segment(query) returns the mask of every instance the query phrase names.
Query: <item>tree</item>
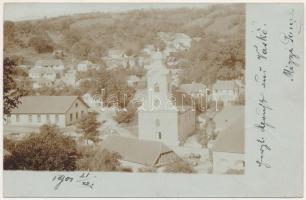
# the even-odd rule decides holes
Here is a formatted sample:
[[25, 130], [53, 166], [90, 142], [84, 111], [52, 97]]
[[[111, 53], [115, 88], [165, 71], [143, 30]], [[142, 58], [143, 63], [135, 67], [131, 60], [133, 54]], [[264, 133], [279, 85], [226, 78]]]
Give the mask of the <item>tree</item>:
[[206, 128], [202, 128], [200, 131], [200, 132], [197, 137], [198, 141], [202, 146], [202, 148], [206, 148], [208, 147], [208, 143], [209, 139]]
[[115, 120], [119, 123], [127, 123], [131, 122], [135, 115], [137, 108], [131, 105], [129, 105], [126, 109], [118, 110], [116, 112]]
[[3, 75], [3, 104], [4, 114], [10, 114], [11, 109], [17, 108], [19, 103], [21, 103], [20, 99], [21, 97], [26, 95], [27, 91], [23, 89], [17, 87], [17, 85], [14, 79], [14, 75], [16, 71], [16, 62], [13, 60], [9, 58], [5, 58], [4, 60], [3, 67], [4, 68]]
[[201, 128], [197, 138], [199, 143], [201, 144], [203, 148], [207, 148], [210, 140], [215, 139], [215, 123], [212, 118], [210, 118], [206, 120], [205, 124]]
[[86, 140], [88, 145], [88, 141], [90, 140], [95, 143], [96, 143], [100, 141], [99, 137], [99, 133], [98, 129], [101, 124], [101, 123], [97, 121], [97, 113], [88, 113], [88, 114], [86, 117], [82, 118], [78, 124], [78, 128], [81, 129], [82, 134], [83, 134], [82, 138]]
[[46, 53], [53, 52], [54, 48], [51, 42], [47, 39], [41, 37], [35, 36], [36, 37], [32, 37], [29, 41], [29, 46], [33, 47], [37, 53]]
[[6, 146], [10, 146], [8, 150], [11, 150], [11, 155], [6, 157], [4, 161], [4, 169], [11, 170], [75, 170], [77, 157], [76, 143], [71, 137], [65, 136], [61, 133], [58, 127], [54, 126], [47, 125], [43, 125], [40, 129], [38, 135], [37, 133], [33, 133], [23, 140], [15, 143], [14, 147], [11, 145], [4, 145]]

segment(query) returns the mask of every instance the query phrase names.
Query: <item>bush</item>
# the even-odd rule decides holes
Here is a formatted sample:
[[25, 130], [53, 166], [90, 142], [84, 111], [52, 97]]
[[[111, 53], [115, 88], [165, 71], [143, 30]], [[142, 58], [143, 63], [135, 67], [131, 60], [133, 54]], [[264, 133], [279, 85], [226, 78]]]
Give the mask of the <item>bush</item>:
[[164, 172], [177, 173], [195, 173], [195, 171], [191, 165], [186, 161], [182, 160], [178, 160], [180, 161], [174, 162], [166, 166]]
[[70, 137], [65, 136], [60, 133], [59, 129], [55, 126], [43, 125], [40, 129], [40, 133], [38, 134], [33, 133], [23, 140], [15, 143], [14, 148], [7, 139], [4, 145], [7, 149], [11, 151], [11, 155], [5, 157], [4, 162], [4, 169], [11, 170], [76, 170], [76, 161], [77, 157], [76, 144], [74, 140]]
[[82, 158], [77, 161], [77, 169], [80, 170], [101, 171], [121, 171], [121, 165], [119, 159], [120, 159], [120, 155], [118, 153], [110, 152], [104, 149], [99, 148], [99, 147], [92, 146], [88, 146], [80, 149], [79, 150], [82, 155]]
[[54, 48], [52, 44], [47, 40], [43, 38], [39, 37], [34, 37], [29, 40], [29, 44], [28, 45], [34, 48], [37, 53], [46, 53], [53, 52]]

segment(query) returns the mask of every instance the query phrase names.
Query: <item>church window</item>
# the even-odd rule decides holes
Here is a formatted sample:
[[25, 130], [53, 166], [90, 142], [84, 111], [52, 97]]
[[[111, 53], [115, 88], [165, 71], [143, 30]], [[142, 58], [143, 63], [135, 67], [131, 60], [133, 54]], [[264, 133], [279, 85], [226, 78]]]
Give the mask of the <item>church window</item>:
[[160, 91], [159, 86], [157, 83], [155, 83], [154, 88], [154, 92], [159, 92]]
[[155, 124], [158, 128], [160, 125], [160, 120], [158, 119], [155, 120]]
[[161, 132], [158, 132], [158, 139], [162, 139], [162, 135]]

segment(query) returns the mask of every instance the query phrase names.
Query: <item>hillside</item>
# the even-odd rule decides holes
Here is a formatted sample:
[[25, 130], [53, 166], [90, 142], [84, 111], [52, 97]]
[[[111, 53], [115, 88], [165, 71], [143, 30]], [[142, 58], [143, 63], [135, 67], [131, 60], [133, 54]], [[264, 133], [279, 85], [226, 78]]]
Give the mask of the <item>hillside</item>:
[[[108, 50], [112, 48], [121, 49], [131, 54], [136, 55], [147, 45], [160, 45], [161, 40], [157, 33], [163, 32], [182, 33], [187, 35], [191, 38], [200, 38], [199, 42], [193, 42], [191, 48], [174, 56], [182, 58], [188, 61], [184, 65], [185, 70], [184, 81], [196, 80], [208, 84], [218, 78], [230, 79], [244, 76], [240, 73], [244, 68], [244, 41], [245, 13], [243, 5], [235, 4], [231, 5], [218, 5], [207, 8], [195, 9], [145, 10], [136, 10], [127, 12], [115, 13], [92, 13], [58, 17], [54, 18], [19, 22], [4, 21], [4, 55], [17, 58], [20, 64], [28, 64], [32, 65], [37, 59], [44, 58], [53, 57], [53, 51], [59, 49], [64, 50], [65, 54], [64, 61], [66, 65], [72, 65], [68, 62], [76, 62], [85, 59], [98, 63], [102, 62], [101, 57], [106, 55]], [[225, 74], [222, 72], [230, 70]]]

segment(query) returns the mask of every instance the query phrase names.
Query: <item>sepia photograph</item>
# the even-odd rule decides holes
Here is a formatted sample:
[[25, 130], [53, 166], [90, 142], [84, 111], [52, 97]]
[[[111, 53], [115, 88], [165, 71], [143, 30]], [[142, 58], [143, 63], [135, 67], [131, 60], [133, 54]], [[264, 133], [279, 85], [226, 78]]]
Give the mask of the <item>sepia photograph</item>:
[[245, 170], [245, 134], [244, 130], [245, 94], [245, 4], [129, 4], [25, 3], [5, 3], [4, 8], [3, 104], [4, 108], [3, 164], [4, 170], [39, 171], [92, 171], [142, 173], [191, 173], [235, 175], [243, 175]]
[[74, 1], [67, 2], [38, 0], [31, 2], [2, 2], [2, 69], [2, 114], [0, 123], [2, 127], [2, 166], [0, 178], [3, 186], [0, 195], [4, 198], [90, 198], [113, 197], [203, 197], [208, 198], [273, 197], [303, 197], [304, 174], [304, 75], [304, 3], [298, 3], [218, 2], [153, 1], [129, 0], [123, 2], [102, 0], [88, 2]]
[[[124, 8], [118, 4], [88, 4], [48, 3], [6, 3], [4, 7], [4, 59], [3, 63], [4, 97], [4, 170], [80, 171], [132, 172], [137, 173], [197, 173], [242, 175], [245, 169], [244, 151], [245, 57], [245, 6], [241, 4], [203, 4], [199, 6], [195, 4], [168, 5], [164, 4], [133, 4]], [[27, 10], [28, 18], [18, 16], [18, 12]], [[72, 11], [62, 12], [59, 8], [69, 7]], [[45, 13], [42, 8], [50, 9]]]

